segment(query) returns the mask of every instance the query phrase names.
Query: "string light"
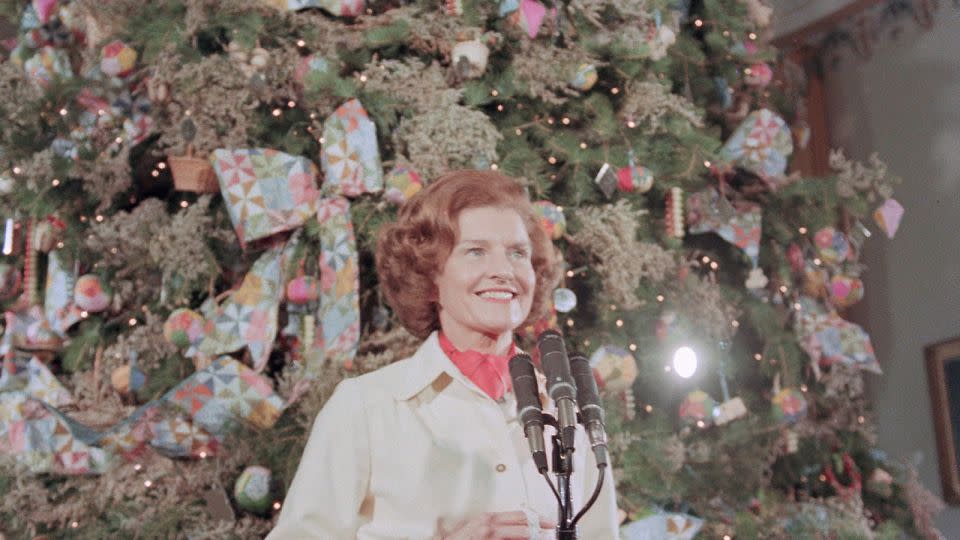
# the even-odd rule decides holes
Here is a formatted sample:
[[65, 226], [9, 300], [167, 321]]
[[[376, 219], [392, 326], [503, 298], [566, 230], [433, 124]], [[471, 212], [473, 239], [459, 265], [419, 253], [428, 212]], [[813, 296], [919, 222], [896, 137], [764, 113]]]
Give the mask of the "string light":
[[320, 137], [318, 140], [318, 141], [320, 144], [324, 144], [325, 142], [325, 137]]
[[779, 287], [779, 291], [784, 294], [787, 293], [788, 289], [786, 285], [783, 285]]
[[572, 319], [568, 319], [567, 321], [567, 325], [568, 327], [572, 327], [574, 326], [574, 322]]
[[587, 339], [583, 341], [584, 348], [585, 347], [589, 347], [591, 342], [589, 341], [591, 340]]
[[752, 71], [750, 67], [744, 69], [744, 73], [747, 75], [751, 75]]
[[55, 178], [51, 182], [54, 187], [56, 187], [60, 185], [60, 180]]
[[61, 241], [56, 244], [56, 245], [58, 249], [61, 249], [65, 246], [64, 242]]
[[551, 164], [556, 164], [557, 162], [557, 161], [556, 157], [552, 156], [551, 156], [549, 157], [548, 158], [548, 162]]
[[665, 300], [665, 298], [662, 294], [658, 294], [656, 298], [658, 302], [662, 302], [661, 303]]
[[566, 272], [566, 276], [570, 278], [574, 277], [574, 272], [571, 270], [570, 270]]
[[629, 346], [630, 351], [632, 352], [636, 352], [637, 348], [638, 348], [636, 344], [632, 343]]
[[728, 37], [730, 36], [730, 32], [726, 30], [725, 29], [722, 33], [724, 37]]
[[292, 108], [291, 109], [296, 107], [296, 102], [292, 100], [289, 100], [287, 104], [288, 108]]
[[610, 306], [610, 310], [612, 311], [616, 311], [617, 308], [615, 304], [611, 304]]
[[652, 405], [648, 404], [644, 408], [647, 413], [652, 413], [653, 409]]
[[97, 222], [103, 222], [105, 218], [104, 217], [103, 215], [97, 215], [95, 218]]
[[359, 78], [361, 82], [365, 82], [367, 81], [367, 77], [365, 74], [361, 74]]
[[272, 115], [275, 117], [279, 117], [282, 113], [281, 109], [277, 108], [272, 111]]
[[117, 254], [118, 252], [118, 248], [116, 247], [112, 247], [110, 250], [111, 253], [113, 254]]
[[499, 168], [498, 164], [494, 163], [495, 164], [491, 164], [490, 168], [495, 171], [499, 169]]
[[802, 306], [801, 305], [799, 302], [795, 302], [797, 303], [794, 303], [794, 309], [798, 311], [800, 311]]
[[798, 230], [798, 232], [802, 235], [808, 234], [807, 233], [808, 229], [805, 227], [800, 227]]
[[190, 111], [189, 109], [184, 111], [185, 116], [191, 116], [192, 114], [191, 109]]
[[281, 506], [281, 502], [279, 501], [277, 501], [273, 503], [273, 509], [276, 510], [280, 510]]
[[296, 45], [301, 48], [306, 46], [306, 42], [302, 39], [301, 39], [296, 42]]
[[491, 95], [491, 96], [495, 97], [499, 96], [499, 91], [495, 89], [494, 89], [490, 91]]
[[571, 122], [570, 118], [567, 117], [563, 117], [562, 120], [561, 120], [564, 125], [569, 125]]
[[715, 271], [717, 270], [719, 265], [718, 264], [716, 261], [714, 261], [710, 263], [710, 268]]
[[619, 319], [615, 323], [617, 327], [622, 327], [624, 323], [623, 320]]
[[762, 354], [758, 353], [757, 352], [754, 356], [754, 359], [757, 361], [761, 361], [762, 359]]
[[711, 163], [709, 160], [705, 160], [703, 163], [705, 167], [706, 168], [710, 168], [712, 164]]
[[199, 456], [201, 459], [205, 459], [207, 457], [207, 453], [205, 451], [201, 451], [199, 454]]
[[611, 94], [615, 95], [619, 93], [619, 91], [620, 91], [618, 87], [615, 87], [611, 88]]
[[162, 161], [157, 164], [157, 168], [161, 170], [165, 170], [167, 166], [166, 162], [162, 162]]
[[187, 201], [182, 201], [181, 200], [180, 205], [182, 208], [187, 208], [189, 204]]
[[155, 169], [151, 171], [151, 175], [154, 177], [158, 177], [160, 175], [160, 171]]
[[821, 259], [817, 258], [814, 258], [813, 261], [815, 265], [820, 266], [822, 263]]
[[79, 523], [76, 521], [74, 521], [70, 523], [71, 528], [77, 528], [79, 527]]
[[800, 387], [801, 392], [805, 392], [804, 393], [808, 391], [808, 389], [807, 385], [803, 384], [801, 384]]
[[84, 319], [88, 318], [89, 314], [86, 310], [80, 312], [80, 316], [83, 320]]
[[587, 144], [585, 142], [581, 142], [579, 145], [579, 146], [581, 149], [585, 149], [587, 148]]
[[698, 428], [704, 428], [705, 426], [705, 425], [704, 421], [700, 420], [698, 420], [696, 424]]
[[515, 131], [516, 135], [518, 135], [518, 136], [522, 135], [522, 130], [519, 128], [518, 127]]
[[753, 32], [750, 32], [748, 35], [749, 39], [754, 40], [758, 39], [757, 38], [757, 34]]
[[145, 480], [144, 482], [144, 486], [148, 488], [150, 488], [153, 484], [151, 480]]
[[135, 471], [139, 471], [142, 469], [142, 465], [138, 463], [134, 465], [134, 469]]
[[632, 120], [631, 120], [627, 122], [627, 126], [632, 129], [633, 128], [635, 128], [637, 124]]
[[135, 326], [137, 323], [138, 322], [136, 318], [130, 318], [128, 322], [129, 326]]
[[502, 112], [504, 110], [504, 106], [502, 104], [498, 104], [496, 108], [497, 108], [497, 111]]
[[703, 22], [701, 19], [697, 19], [694, 21], [694, 25], [698, 28], [702, 27], [704, 23]]
[[16, 166], [13, 168], [13, 172], [15, 175], [19, 175], [22, 171], [22, 170], [20, 167]]
[[861, 424], [865, 423], [865, 417], [861, 415], [862, 416], [858, 416], [857, 421]]
[[63, 109], [60, 109], [59, 113], [61, 116], [65, 116], [69, 113], [68, 112], [66, 108], [61, 108]]
[[548, 117], [547, 122], [549, 125], [553, 125], [554, 123], [555, 122], [553, 117]]
[[706, 264], [710, 262], [710, 258], [707, 256], [703, 256], [701, 260], [704, 264]]
[[738, 320], [733, 320], [732, 322], [731, 320], [731, 324], [734, 328], [738, 328], [740, 325], [740, 324]]
[[115, 142], [118, 144], [122, 144], [123, 140], [122, 137], [118, 137], [120, 136], [116, 137]]
[[[103, 116], [105, 113], [106, 112], [102, 109], [98, 109], [97, 113], [99, 117], [100, 116]], [[185, 111], [185, 113], [188, 117], [190, 115], [189, 111]]]
[[671, 367], [669, 365], [665, 365], [664, 367], [664, 371], [666, 372], [670, 372], [671, 371]]

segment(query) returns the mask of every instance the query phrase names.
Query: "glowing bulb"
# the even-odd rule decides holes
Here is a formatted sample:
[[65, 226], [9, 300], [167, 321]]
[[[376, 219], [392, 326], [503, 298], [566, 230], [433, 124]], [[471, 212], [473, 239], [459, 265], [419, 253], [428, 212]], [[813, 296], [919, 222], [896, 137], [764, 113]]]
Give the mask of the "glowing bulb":
[[780, 292], [783, 293], [787, 293], [788, 289], [787, 286], [783, 285], [779, 287]]
[[615, 87], [611, 88], [611, 94], [615, 95], [619, 93], [619, 91], [620, 91], [618, 87]]
[[516, 135], [518, 135], [518, 136], [522, 135], [522, 130], [519, 128], [518, 127], [515, 131]]
[[23, 170], [19, 167], [15, 166], [13, 169], [13, 173], [16, 174], [20, 174], [22, 171]]
[[76, 521], [74, 521], [70, 523], [71, 528], [77, 528], [79, 527], [79, 523]]
[[134, 466], [134, 470], [136, 471], [140, 471], [142, 469], [142, 465], [140, 464], [135, 464]]
[[702, 259], [701, 259], [704, 264], [706, 264], [710, 262], [710, 258], [707, 256], [703, 256]]
[[622, 327], [624, 323], [624, 321], [620, 319], [616, 320], [616, 326], [618, 327]]
[[207, 457], [207, 453], [205, 451], [201, 451], [199, 454], [199, 456], [201, 459], [205, 459]]
[[152, 486], [152, 482], [151, 480], [148, 480], [144, 481], [144, 486], [148, 488], [149, 488]]
[[58, 179], [53, 179], [52, 181], [52, 185], [55, 187], [59, 186], [60, 184], [60, 180]]
[[571, 278], [574, 277], [574, 272], [571, 270], [566, 272], [566, 276]]
[[703, 428], [705, 427], [705, 423], [701, 420], [698, 420], [696, 424], [698, 428]]
[[798, 230], [799, 233], [803, 235], [804, 234], [806, 234], [808, 229], [805, 227], [800, 227]]
[[821, 259], [817, 258], [814, 258], [813, 261], [815, 265], [820, 266], [822, 263]]
[[657, 301], [662, 303], [665, 299], [665, 298], [661, 293], [659, 296], [658, 294], [656, 298], [657, 300]]
[[288, 108], [292, 108], [296, 107], [296, 102], [291, 100], [287, 103]]
[[710, 168], [712, 164], [711, 163], [709, 160], [705, 160], [703, 163], [706, 168]]
[[187, 201], [181, 201], [180, 206], [183, 208], [187, 208], [189, 204]]
[[703, 26], [703, 21], [699, 19], [696, 19], [694, 23], [697, 28], [699, 28]]
[[491, 164], [490, 168], [495, 171], [499, 169], [499, 168], [498, 164], [494, 163], [495, 164]]
[[713, 270], [717, 270], [719, 265], [718, 264], [716, 261], [714, 261], [710, 263], [710, 268]]
[[67, 109], [63, 108], [59, 111], [59, 114], [62, 116], [66, 116], [68, 113]]
[[278, 501], [277, 501], [273, 503], [273, 509], [275, 510], [279, 510], [281, 507], [281, 503]]
[[157, 164], [157, 168], [161, 170], [167, 169], [166, 168], [167, 166], [165, 162], [160, 162]]
[[86, 319], [89, 315], [89, 314], [86, 310], [80, 312], [80, 317], [84, 319]]
[[564, 125], [568, 125], [572, 122], [571, 121], [568, 117], [564, 117], [563, 119], [562, 117], [562, 122]]
[[548, 162], [551, 164], [556, 164], [557, 162], [557, 161], [556, 157], [552, 156], [551, 156], [549, 157], [548, 158]]
[[568, 319], [567, 322], [567, 326], [572, 327], [574, 326], [574, 322], [572, 319]]
[[691, 348], [687, 346], [682, 346], [676, 350], [673, 356], [673, 368], [681, 378], [689, 378], [693, 376], [697, 369], [698, 359], [695, 351]]
[[801, 384], [800, 387], [801, 392], [805, 392], [804, 393], [808, 391], [808, 389], [807, 385], [803, 384]]
[[497, 107], [496, 106], [498, 112], [502, 112], [504, 110], [504, 106], [502, 104], [498, 104]]
[[636, 123], [632, 120], [631, 120], [627, 122], [627, 126], [630, 128], [634, 128], [636, 127]]
[[305, 47], [306, 43], [304, 40], [301, 39], [296, 42], [296, 43], [298, 47]]
[[756, 361], [760, 361], [762, 360], [762, 356], [760, 353], [756, 353], [754, 356], [754, 358]]
[[630, 343], [629, 348], [632, 352], [635, 352], [637, 349], [638, 348], [636, 344], [631, 344]]
[[130, 318], [128, 321], [129, 326], [135, 326], [137, 323], [137, 319], [135, 318]]
[[758, 39], [757, 38], [757, 34], [753, 32], [750, 32], [748, 35], [749, 39], [754, 40]]
[[282, 112], [281, 109], [277, 108], [272, 111], [272, 115], [275, 117], [277, 117], [281, 116]]
[[118, 136], [115, 140], [115, 141], [117, 144], [121, 144], [123, 141], [122, 137], [120, 137]]
[[365, 75], [361, 75], [359, 78], [361, 82], [366, 82], [367, 80], [367, 76]]
[[585, 149], [587, 148], [587, 144], [585, 142], [581, 142], [579, 145], [579, 146], [581, 149]]
[[154, 177], [158, 177], [160, 174], [159, 170], [158, 170], [154, 169], [156, 170], [151, 171], [151, 175]]
[[740, 325], [739, 321], [735, 320], [733, 320], [732, 322], [731, 320], [731, 324], [734, 328], [738, 328]]
[[651, 413], [653, 410], [653, 409], [652, 405], [648, 404], [645, 406], [645, 410], [647, 413]]
[[491, 91], [491, 96], [495, 97], [499, 96], [499, 94], [498, 90], [494, 89], [492, 90]]

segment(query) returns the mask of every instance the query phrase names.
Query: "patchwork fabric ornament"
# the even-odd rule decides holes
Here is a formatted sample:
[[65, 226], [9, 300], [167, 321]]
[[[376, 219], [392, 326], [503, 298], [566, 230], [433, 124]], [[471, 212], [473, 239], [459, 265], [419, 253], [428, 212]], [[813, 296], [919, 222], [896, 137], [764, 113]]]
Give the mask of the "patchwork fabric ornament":
[[577, 298], [574, 292], [567, 288], [557, 288], [554, 292], [553, 298], [555, 309], [561, 313], [567, 313], [573, 310], [577, 304]]
[[828, 226], [821, 229], [815, 233], [813, 240], [819, 257], [825, 264], [832, 265], [836, 265], [847, 259], [851, 254], [851, 247], [848, 238], [840, 231]]
[[598, 80], [598, 74], [596, 66], [592, 64], [580, 64], [577, 68], [569, 83], [574, 88], [583, 92], [587, 92], [595, 85]]
[[828, 288], [830, 302], [835, 306], [842, 309], [849, 307], [860, 301], [863, 297], [864, 293], [863, 282], [858, 278], [838, 274], [832, 277]]
[[873, 215], [874, 219], [878, 225], [891, 240], [894, 237], [899, 227], [901, 219], [904, 213], [904, 209], [900, 203], [892, 198], [888, 198], [881, 206], [876, 209]]
[[721, 426], [733, 421], [746, 415], [748, 411], [741, 397], [735, 397], [722, 403], [715, 408], [714, 420], [717, 425]]
[[228, 356], [221, 356], [212, 362], [210, 366], [193, 374], [168, 392], [160, 399], [182, 410], [194, 423], [215, 436], [222, 437], [238, 422], [247, 423], [261, 429], [271, 428], [279, 418], [284, 406], [284, 401], [273, 389], [268, 379], [258, 374], [238, 361]]
[[17, 349], [30, 352], [54, 352], [60, 349], [63, 341], [58, 334], [52, 331], [40, 306], [34, 305], [18, 311], [5, 311], [5, 331], [0, 342], [0, 355], [7, 359], [14, 358]]
[[139, 407], [131, 415], [115, 426], [106, 431], [96, 439], [96, 444], [110, 454], [130, 460], [139, 458], [148, 446], [165, 456], [175, 458], [204, 458], [215, 455], [219, 447], [219, 441], [209, 433], [186, 418], [172, 405], [159, 399]]
[[713, 187], [688, 196], [686, 221], [690, 233], [695, 234], [711, 232], [715, 233], [725, 240], [741, 249], [751, 260], [755, 266], [758, 262], [762, 222], [762, 210], [760, 205], [750, 203], [735, 207]]
[[773, 75], [773, 71], [767, 63], [763, 62], [759, 62], [752, 65], [748, 68], [744, 70], [745, 76], [745, 81], [747, 85], [759, 88], [764, 88], [772, 81]]
[[683, 238], [685, 234], [684, 224], [683, 201], [683, 192], [681, 188], [677, 187], [671, 187], [665, 200], [665, 214], [664, 218], [665, 228], [667, 236], [674, 238]]
[[452, 48], [451, 58], [453, 65], [460, 76], [464, 78], [476, 78], [482, 76], [487, 66], [489, 55], [489, 49], [486, 44], [479, 40], [460, 41]]
[[199, 353], [208, 356], [214, 356], [235, 351], [245, 346], [249, 349], [255, 369], [259, 372], [265, 367], [277, 333], [279, 305], [283, 297], [283, 260], [292, 254], [296, 241], [289, 241], [286, 246], [281, 245], [275, 246], [261, 255], [244, 278], [240, 288], [234, 292], [219, 306], [212, 303], [206, 305], [201, 309], [206, 321], [204, 338], [196, 348]]
[[715, 400], [706, 393], [701, 390], [695, 390], [687, 395], [681, 403], [679, 409], [679, 417], [684, 424], [700, 427], [707, 427], [713, 423], [713, 414], [717, 404]]
[[617, 173], [619, 190], [626, 192], [634, 192], [645, 193], [652, 188], [654, 181], [654, 175], [647, 167], [633, 165], [626, 167], [620, 168]]
[[0, 300], [6, 300], [14, 297], [20, 289], [22, 283], [19, 269], [14, 265], [5, 262], [0, 264]]
[[239, 507], [244, 510], [255, 513], [265, 512], [271, 504], [270, 492], [271, 470], [261, 466], [248, 466], [237, 478], [234, 488], [234, 496]]
[[383, 175], [374, 123], [369, 118], [360, 101], [352, 99], [341, 106], [327, 118], [324, 126], [323, 135], [325, 141], [321, 153], [321, 165], [326, 179], [322, 187], [323, 196], [340, 196], [353, 197], [366, 193], [375, 193], [383, 190]]
[[774, 418], [779, 422], [790, 424], [796, 423], [807, 415], [808, 404], [803, 393], [796, 389], [787, 387], [776, 393], [772, 400], [772, 410]]
[[116, 368], [111, 375], [111, 384], [115, 390], [121, 394], [128, 394], [136, 392], [143, 387], [147, 380], [146, 375], [143, 371], [138, 368], [134, 362]]
[[38, 19], [41, 24], [46, 24], [50, 19], [57, 6], [57, 0], [32, 0], [32, 6]]
[[67, 51], [50, 47], [43, 47], [24, 63], [24, 68], [30, 81], [42, 89], [46, 89], [55, 78], [70, 79], [73, 74]]
[[178, 347], [183, 348], [194, 346], [201, 342], [204, 336], [205, 321], [202, 315], [193, 310], [185, 308], [180, 308], [173, 311], [164, 323], [163, 332], [165, 339]]
[[313, 347], [309, 348], [305, 359], [308, 375], [316, 374], [325, 359], [351, 368], [358, 349], [360, 333], [358, 251], [349, 209], [349, 201], [340, 197], [321, 200], [317, 216], [321, 229], [320, 280], [320, 307], [316, 315], [317, 329], [314, 336]]
[[66, 331], [75, 324], [81, 320], [82, 309], [75, 302], [76, 277], [73, 269], [70, 269], [65, 257], [60, 251], [53, 251], [48, 254], [47, 275], [44, 298], [44, 314], [52, 330], [62, 337], [66, 337]]
[[625, 540], [692, 540], [703, 526], [704, 520], [689, 515], [677, 513], [657, 513], [623, 525], [620, 529], [620, 539]]
[[791, 134], [786, 122], [778, 115], [767, 109], [761, 109], [750, 114], [733, 133], [721, 150], [721, 156], [725, 159], [733, 162], [762, 177], [776, 187], [786, 171], [787, 161], [793, 150]]
[[120, 40], [114, 40], [102, 48], [101, 53], [101, 60], [100, 67], [102, 72], [108, 75], [118, 77], [124, 77], [132, 72], [137, 60], [137, 54], [135, 50]]
[[69, 391], [60, 383], [43, 362], [35, 356], [31, 356], [29, 360], [18, 358], [5, 359], [2, 364], [3, 368], [0, 372], [0, 393], [7, 392], [22, 392], [29, 396], [45, 402], [55, 407], [65, 406], [73, 403], [73, 398]]
[[280, 9], [297, 11], [308, 8], [320, 8], [334, 16], [351, 17], [355, 17], [363, 13], [365, 6], [365, 0], [266, 0], [266, 3]]
[[111, 299], [111, 293], [105, 286], [100, 276], [93, 274], [87, 274], [77, 279], [74, 291], [74, 302], [79, 309], [94, 313], [101, 312], [109, 307]]
[[551, 239], [556, 240], [562, 238], [566, 231], [566, 221], [562, 209], [550, 201], [542, 200], [534, 202], [534, 208], [539, 216], [542, 228]]
[[19, 465], [26, 467], [31, 473], [80, 474], [98, 474], [106, 471], [111, 465], [111, 453], [94, 445], [99, 435], [94, 431], [68, 418], [52, 406], [23, 392], [0, 392], [0, 455], [11, 455]]
[[801, 316], [797, 317], [796, 332], [800, 339], [801, 346], [810, 357], [814, 374], [819, 377], [819, 366], [837, 362], [878, 374], [883, 374], [877, 359], [868, 334], [859, 326], [843, 319], [835, 313], [819, 313], [803, 310]]
[[236, 150], [218, 149], [213, 152], [211, 158], [229, 214], [241, 244], [299, 227], [315, 214], [319, 192], [316, 186], [318, 170], [309, 159], [270, 149], [248, 149]]
[[639, 373], [636, 362], [632, 354], [624, 348], [612, 345], [604, 345], [599, 348], [591, 355], [589, 363], [598, 377], [601, 389], [613, 393], [624, 391], [631, 388]]
[[384, 195], [387, 200], [396, 205], [401, 205], [404, 203], [423, 188], [423, 182], [420, 176], [413, 170], [408, 167], [402, 166], [397, 166], [387, 174], [385, 181], [386, 187]]
[[619, 183], [617, 177], [609, 163], [604, 163], [595, 177], [594, 181], [603, 193], [608, 199], [611, 198], [616, 191]]

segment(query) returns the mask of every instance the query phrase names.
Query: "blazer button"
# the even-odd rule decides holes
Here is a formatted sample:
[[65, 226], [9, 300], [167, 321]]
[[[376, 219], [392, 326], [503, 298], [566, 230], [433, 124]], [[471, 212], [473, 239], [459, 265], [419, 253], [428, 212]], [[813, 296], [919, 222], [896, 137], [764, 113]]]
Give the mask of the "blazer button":
[[501, 473], [505, 471], [506, 469], [506, 465], [501, 463], [496, 465], [496, 471]]

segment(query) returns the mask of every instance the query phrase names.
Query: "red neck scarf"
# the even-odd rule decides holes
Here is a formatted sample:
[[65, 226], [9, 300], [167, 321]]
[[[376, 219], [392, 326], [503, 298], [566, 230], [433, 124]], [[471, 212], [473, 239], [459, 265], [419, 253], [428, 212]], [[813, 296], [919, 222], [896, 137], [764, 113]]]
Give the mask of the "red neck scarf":
[[439, 332], [439, 343], [442, 350], [463, 374], [494, 400], [500, 400], [506, 391], [512, 387], [508, 369], [508, 362], [516, 350], [515, 345], [511, 344], [509, 353], [504, 356], [485, 354], [473, 350], [461, 351], [454, 346], [442, 332]]

